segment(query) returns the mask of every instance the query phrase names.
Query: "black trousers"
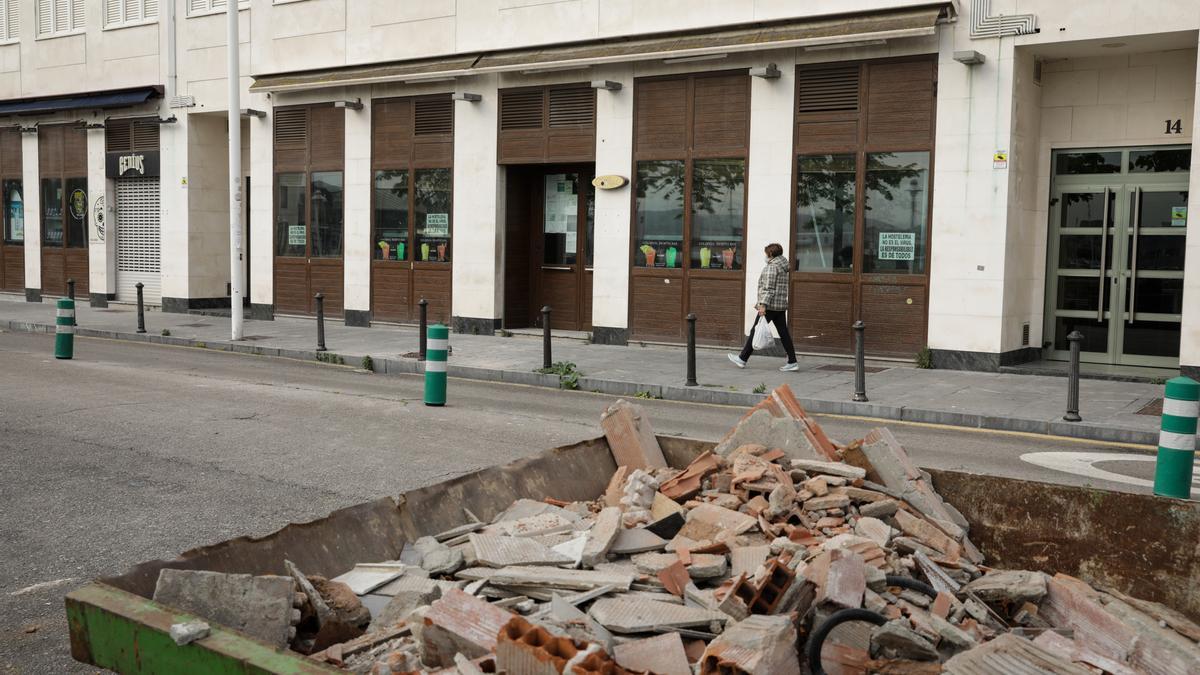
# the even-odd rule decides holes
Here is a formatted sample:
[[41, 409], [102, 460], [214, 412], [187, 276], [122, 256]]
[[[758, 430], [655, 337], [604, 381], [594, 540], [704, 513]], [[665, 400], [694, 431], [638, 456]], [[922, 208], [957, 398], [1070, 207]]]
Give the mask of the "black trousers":
[[788, 358], [788, 363], [797, 362], [793, 342], [787, 324], [786, 311], [766, 310], [764, 315], [757, 316], [740, 356], [743, 361], [747, 361], [753, 353], [753, 335], [758, 322], [764, 319], [775, 326]]

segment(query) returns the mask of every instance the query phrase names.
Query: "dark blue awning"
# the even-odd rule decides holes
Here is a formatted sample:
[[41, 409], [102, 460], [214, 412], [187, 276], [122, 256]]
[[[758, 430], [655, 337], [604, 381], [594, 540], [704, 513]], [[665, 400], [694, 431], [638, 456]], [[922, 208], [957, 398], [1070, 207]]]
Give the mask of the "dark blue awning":
[[21, 115], [44, 114], [74, 110], [119, 108], [141, 105], [153, 98], [162, 97], [162, 88], [157, 86], [143, 87], [55, 97], [42, 97], [0, 101], [0, 115]]

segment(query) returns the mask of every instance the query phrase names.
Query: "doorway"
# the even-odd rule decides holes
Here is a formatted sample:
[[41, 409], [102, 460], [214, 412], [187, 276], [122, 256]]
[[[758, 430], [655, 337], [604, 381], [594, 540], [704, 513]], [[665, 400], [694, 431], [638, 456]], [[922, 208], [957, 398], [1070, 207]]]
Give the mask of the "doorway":
[[1050, 357], [1057, 359], [1069, 359], [1068, 334], [1077, 330], [1082, 334], [1081, 361], [1094, 363], [1178, 368], [1190, 161], [1190, 146], [1057, 151], [1052, 158], [1055, 174], [1051, 198], [1046, 323], [1046, 335], [1052, 339]]
[[115, 181], [117, 265], [117, 299], [122, 302], [137, 302], [136, 284], [143, 284], [143, 298], [146, 304], [158, 305], [161, 301], [161, 257], [160, 253], [159, 178], [155, 176], [147, 178], [122, 178]]
[[507, 167], [505, 324], [507, 328], [541, 327], [541, 307], [550, 306], [552, 330], [585, 331], [591, 329], [594, 238], [594, 164], [571, 164], [540, 166], [511, 166]]

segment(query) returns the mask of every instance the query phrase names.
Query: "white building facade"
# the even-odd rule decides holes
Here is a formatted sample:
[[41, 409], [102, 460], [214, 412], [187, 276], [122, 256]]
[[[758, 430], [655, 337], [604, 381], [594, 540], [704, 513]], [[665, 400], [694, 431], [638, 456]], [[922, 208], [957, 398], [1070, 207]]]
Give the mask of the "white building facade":
[[[938, 367], [993, 370], [1041, 359], [1066, 359], [1070, 333], [1079, 332], [1083, 361], [1100, 365], [1200, 368], [1200, 219], [1187, 206], [1193, 178], [1200, 6], [1190, 0], [1097, 4], [1026, 0], [683, 1], [585, 0], [250, 0], [240, 3], [244, 171], [251, 317], [313, 313], [315, 293], [324, 294], [326, 312], [356, 326], [415, 321], [425, 299], [430, 317], [472, 334], [539, 325], [543, 305], [552, 307], [552, 329], [588, 331], [598, 343], [682, 342], [692, 314], [701, 344], [735, 345], [749, 326], [765, 245], [780, 242], [792, 264], [790, 321], [800, 353], [850, 354], [855, 321], [865, 322], [869, 354], [909, 359], [927, 347]], [[93, 304], [130, 300], [139, 281], [148, 300], [170, 312], [229, 306], [228, 193], [224, 0], [21, 0], [5, 3], [0, 31], [0, 160], [6, 226], [0, 252], [0, 287], [35, 301], [65, 292], [68, 277]]]

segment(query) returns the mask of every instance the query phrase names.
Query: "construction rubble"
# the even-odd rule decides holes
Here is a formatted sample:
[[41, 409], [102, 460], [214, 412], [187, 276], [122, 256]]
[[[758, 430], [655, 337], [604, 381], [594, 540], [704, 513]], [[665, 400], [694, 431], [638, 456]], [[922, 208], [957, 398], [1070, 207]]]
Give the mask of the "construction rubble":
[[283, 576], [256, 577], [164, 569], [154, 599], [350, 672], [375, 675], [413, 673], [541, 675], [607, 673], [798, 675], [802, 673], [949, 673], [954, 675], [1200, 673], [1200, 626], [1175, 611], [1061, 574], [992, 568], [970, 539], [970, 524], [938, 492], [889, 431], [882, 428], [847, 446], [831, 441], [784, 386], [766, 397], [718, 444], [681, 470], [669, 467], [649, 420], [640, 408], [621, 400], [605, 412], [601, 423], [618, 466], [605, 493], [590, 502], [521, 499], [486, 521], [465, 511], [462, 526], [406, 544], [399, 560], [367, 561], [329, 580], [287, 564]]

